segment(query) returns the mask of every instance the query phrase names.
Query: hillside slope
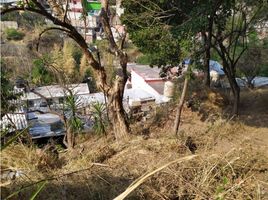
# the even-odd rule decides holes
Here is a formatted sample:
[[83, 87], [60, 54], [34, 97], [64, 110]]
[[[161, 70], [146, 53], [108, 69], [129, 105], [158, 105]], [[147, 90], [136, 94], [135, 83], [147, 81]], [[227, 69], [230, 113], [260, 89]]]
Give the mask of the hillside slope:
[[[262, 199], [268, 199], [268, 107], [268, 87], [254, 91], [242, 92], [242, 100], [241, 115], [238, 120], [225, 119], [220, 116], [213, 120], [201, 120], [202, 116], [197, 112], [193, 112], [185, 107], [183, 114], [183, 120], [178, 139], [172, 135], [173, 108], [169, 108], [156, 123], [150, 124], [137, 125], [131, 138], [128, 142], [115, 142], [112, 137], [101, 138], [94, 136], [80, 136], [79, 143], [74, 151], [59, 153], [59, 159], [50, 153], [27, 147], [19, 144], [11, 147], [2, 153], [2, 161], [6, 166], [10, 166], [14, 169], [24, 171], [27, 176], [23, 176], [4, 188], [3, 196], [11, 193], [21, 186], [26, 186], [33, 182], [44, 179], [50, 179], [45, 188], [39, 195], [37, 199], [112, 199], [121, 193], [136, 179], [145, 173], [153, 170], [173, 160], [195, 153], [197, 158], [178, 164], [173, 164], [152, 176], [127, 197], [127, 199]], [[19, 194], [20, 199], [26, 199], [34, 191], [34, 187], [29, 187]], [[147, 127], [147, 132], [137, 127]]]

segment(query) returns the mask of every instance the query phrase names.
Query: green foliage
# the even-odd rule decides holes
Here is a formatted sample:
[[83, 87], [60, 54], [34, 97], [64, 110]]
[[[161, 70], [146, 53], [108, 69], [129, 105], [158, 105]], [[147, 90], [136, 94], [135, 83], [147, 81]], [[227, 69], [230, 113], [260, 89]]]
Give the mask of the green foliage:
[[41, 182], [38, 186], [37, 190], [34, 192], [30, 198], [30, 200], [32, 200], [36, 199], [36, 198], [38, 195], [43, 189], [47, 183], [47, 181], [42, 181], [44, 182]]
[[148, 65], [152, 63], [151, 58], [150, 60], [150, 56], [146, 55], [142, 55], [137, 58], [136, 63], [141, 64]]
[[93, 127], [94, 132], [97, 134], [106, 134], [106, 128], [108, 124], [107, 123], [107, 119], [105, 115], [105, 105], [99, 102], [96, 102], [92, 104], [92, 114], [94, 122]]
[[12, 12], [8, 13], [4, 14], [6, 15], [1, 16], [1, 21], [15, 21], [17, 22], [19, 27], [25, 29], [32, 30], [38, 25], [45, 25], [45, 18], [42, 16], [38, 14], [29, 12]]
[[73, 131], [77, 132], [81, 130], [83, 126], [83, 122], [82, 121], [77, 115], [77, 105], [78, 103], [76, 99], [74, 94], [69, 90], [69, 94], [66, 98], [65, 107], [66, 105], [67, 110], [71, 113], [71, 117], [68, 119], [68, 123], [70, 127], [71, 127]]
[[268, 77], [268, 64], [262, 66], [261, 67], [259, 75], [262, 76]]
[[[182, 6], [188, 6], [188, 2], [181, 3], [180, 1], [174, 1], [160, 0], [153, 2], [144, 0], [140, 1], [124, 0], [122, 4], [125, 9], [124, 15], [122, 17], [122, 22], [127, 26], [130, 37], [132, 41], [140, 50], [147, 58], [151, 65], [163, 66], [170, 65], [177, 65], [180, 61], [180, 49], [179, 42], [182, 37], [178, 27], [183, 21], [185, 17], [179, 8]], [[186, 5], [182, 5], [185, 3]]]
[[7, 199], [5, 200], [10, 199], [14, 199], [14, 196], [19, 195], [19, 193], [23, 192], [24, 191], [30, 187], [38, 185], [37, 186], [37, 190], [35, 191], [34, 192], [30, 197], [30, 200], [32, 200], [36, 199], [36, 198], [40, 193], [48, 182], [47, 180], [43, 180], [45, 181], [40, 181], [32, 185], [31, 185], [24, 187], [23, 187], [12, 193], [4, 199]]
[[49, 71], [47, 66], [46, 65], [45, 61], [45, 57], [38, 59], [33, 60], [32, 78], [32, 82], [37, 85], [39, 86], [48, 85], [54, 82], [54, 78], [52, 73]]
[[248, 37], [248, 48], [242, 56], [237, 65], [238, 69], [237, 71], [237, 75], [240, 76], [246, 77], [248, 86], [252, 87], [252, 80], [257, 76], [268, 76], [268, 64], [267, 60], [268, 56], [268, 47], [267, 47], [265, 42], [266, 38], [262, 39], [259, 39], [259, 37], [256, 31], [251, 31]]
[[264, 62], [262, 55], [262, 48], [258, 48], [257, 47], [253, 48], [249, 48], [244, 54], [239, 61], [237, 65], [238, 69], [238, 73], [242, 74], [241, 75], [246, 77], [248, 86], [251, 87], [253, 87], [252, 82], [255, 77], [259, 74], [260, 74], [261, 68]]
[[90, 93], [93, 93], [97, 91], [96, 81], [93, 74], [92, 70], [89, 68], [85, 71], [84, 78], [84, 80], [87, 80], [87, 82], [89, 89]]
[[132, 36], [131, 38], [134, 44], [138, 46], [140, 48], [141, 52], [145, 54], [147, 58], [151, 65], [162, 66], [171, 65], [175, 65], [179, 63], [180, 51], [179, 44], [178, 40], [173, 37], [171, 33], [167, 30], [163, 30], [162, 27], [149, 27], [151, 28], [146, 28], [141, 30], [135, 31], [135, 36]]
[[260, 67], [260, 71], [258, 75], [268, 77], [268, 37], [267, 37], [263, 39], [262, 42], [261, 47], [262, 63]]
[[70, 57], [74, 59], [76, 67], [78, 70], [81, 61], [82, 55], [82, 51], [78, 46], [76, 43], [71, 40], [66, 40], [64, 43], [63, 52], [63, 56], [65, 59], [69, 59], [67, 58]]
[[216, 192], [216, 200], [224, 200], [223, 192], [224, 193], [226, 192], [226, 188], [229, 182], [228, 178], [224, 176], [221, 184], [217, 187]]
[[74, 59], [76, 62], [77, 67], [79, 67], [81, 61], [82, 55], [82, 53], [81, 49], [76, 46], [75, 47], [72, 55]]
[[6, 36], [8, 40], [22, 40], [24, 38], [25, 34], [21, 32], [16, 30], [17, 29], [11, 28], [7, 28], [5, 31]]
[[[27, 128], [23, 130], [18, 132], [7, 141], [6, 143], [2, 144], [1, 143], [0, 151], [2, 151], [14, 142], [29, 129]], [[3, 130], [2, 132], [2, 129], [0, 133], [1, 137], [1, 140], [5, 138], [4, 137], [8, 134], [8, 130]]]
[[3, 61], [1, 59], [1, 75], [0, 73], [1, 81], [1, 88], [0, 92], [1, 96], [1, 119], [6, 113], [15, 111], [16, 107], [16, 105], [10, 102], [17, 99], [20, 95], [21, 94], [15, 94], [13, 91], [13, 84], [11, 83], [9, 74]]

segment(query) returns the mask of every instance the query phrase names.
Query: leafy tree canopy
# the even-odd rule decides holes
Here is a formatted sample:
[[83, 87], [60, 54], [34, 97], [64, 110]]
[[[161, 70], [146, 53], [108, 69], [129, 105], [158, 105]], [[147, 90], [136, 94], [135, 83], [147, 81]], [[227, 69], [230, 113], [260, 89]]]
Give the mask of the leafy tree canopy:
[[40, 58], [42, 59], [36, 59], [33, 61], [32, 78], [32, 82], [37, 85], [41, 86], [44, 85], [48, 85], [52, 83], [54, 78], [52, 73], [47, 69], [44, 59]]
[[6, 113], [14, 111], [16, 108], [17, 107], [13, 104], [9, 102], [18, 98], [19, 94], [15, 94], [13, 91], [13, 85], [10, 79], [9, 73], [3, 61], [1, 60], [0, 59], [1, 65], [1, 71], [0, 75], [1, 81], [1, 88], [0, 92], [1, 94], [1, 119]]
[[140, 49], [142, 53], [148, 55], [150, 63], [153, 65], [164, 66], [169, 64], [174, 65], [179, 64], [180, 52], [179, 42], [182, 37], [180, 32], [178, 32], [178, 26], [182, 24], [188, 17], [186, 13], [187, 9], [183, 10], [180, 8], [190, 8], [190, 5], [195, 1], [172, 1], [164, 0], [152, 1], [146, 0], [138, 1], [128, 0], [124, 0], [122, 4], [125, 9], [125, 13], [122, 17], [122, 22], [127, 26], [130, 37], [134, 44]]
[[[231, 18], [234, 11], [238, 9], [248, 12], [244, 14], [250, 15], [251, 13], [257, 16], [253, 17], [255, 21], [262, 19], [267, 18], [267, 7], [263, 6], [263, 1], [259, 0], [255, 1], [251, 0], [226, 0], [222, 1], [218, 0], [187, 0], [183, 1], [177, 0], [159, 0], [155, 1], [147, 0], [138, 1], [130, 0], [123, 0], [123, 7], [125, 8], [125, 12], [122, 18], [122, 22], [127, 26], [130, 37], [133, 42], [142, 52], [148, 56], [151, 64], [160, 66], [170, 64], [177, 64], [181, 55], [180, 48], [181, 40], [184, 40], [190, 36], [194, 37], [197, 33], [206, 32], [209, 24], [209, 20], [212, 19], [215, 24], [215, 31], [225, 31], [231, 29], [232, 23]], [[240, 9], [241, 5], [248, 9]], [[255, 12], [257, 8], [259, 12]], [[235, 22], [239, 22], [238, 18]]]

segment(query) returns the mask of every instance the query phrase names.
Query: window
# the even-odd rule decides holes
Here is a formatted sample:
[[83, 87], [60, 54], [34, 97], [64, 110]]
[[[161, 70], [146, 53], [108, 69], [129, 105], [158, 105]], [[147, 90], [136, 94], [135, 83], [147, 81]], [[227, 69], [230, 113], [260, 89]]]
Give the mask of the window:
[[52, 105], [53, 104], [53, 100], [51, 99], [47, 99], [47, 101], [48, 105]]
[[40, 107], [47, 107], [47, 102], [41, 102], [40, 105]]
[[64, 103], [65, 99], [64, 97], [60, 97], [59, 99], [59, 103], [62, 104]]
[[28, 103], [28, 107], [34, 107], [34, 101], [33, 100], [29, 100]]
[[57, 131], [61, 129], [63, 129], [63, 123], [60, 121], [53, 123], [49, 126], [51, 126], [51, 131]]

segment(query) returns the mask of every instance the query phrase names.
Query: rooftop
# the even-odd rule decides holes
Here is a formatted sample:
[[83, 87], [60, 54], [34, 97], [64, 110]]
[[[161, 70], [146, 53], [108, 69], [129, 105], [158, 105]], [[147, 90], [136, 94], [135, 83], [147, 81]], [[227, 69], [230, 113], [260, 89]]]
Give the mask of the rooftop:
[[148, 65], [142, 65], [134, 63], [129, 63], [127, 67], [129, 72], [133, 71], [140, 75], [141, 76], [146, 80], [153, 80], [158, 79], [156, 80], [160, 80], [163, 78], [160, 78], [159, 73], [160, 73], [160, 69], [156, 67], [151, 67]]
[[151, 82], [147, 82], [149, 85], [161, 95], [165, 94], [164, 93], [164, 88], [165, 82], [163, 81], [153, 81]]
[[[63, 87], [59, 85], [51, 85], [49, 86], [38, 87], [33, 90], [47, 98], [52, 98], [63, 97], [67, 95], [68, 95], [68, 91]], [[90, 92], [86, 83], [83, 83], [79, 84], [74, 84], [68, 85], [68, 88], [72, 91], [74, 95], [82, 95], [89, 94]], [[38, 99], [42, 98], [38, 95], [32, 92], [27, 92], [22, 98], [23, 100], [27, 99], [28, 100]]]
[[[8, 132], [16, 131], [15, 130], [16, 129], [19, 130], [25, 129], [28, 125], [26, 118], [26, 116], [23, 107], [19, 107], [15, 112], [16, 113], [11, 113], [7, 114], [1, 118], [0, 123], [1, 130], [8, 129]], [[11, 126], [13, 125], [15, 126], [15, 129], [14, 129], [14, 127], [10, 127], [11, 124]]]
[[153, 95], [152, 95], [144, 90], [136, 88], [131, 88], [133, 89], [126, 89], [124, 93], [124, 99], [129, 98], [127, 99], [137, 100], [141, 100], [141, 101], [143, 100], [154, 99]]

